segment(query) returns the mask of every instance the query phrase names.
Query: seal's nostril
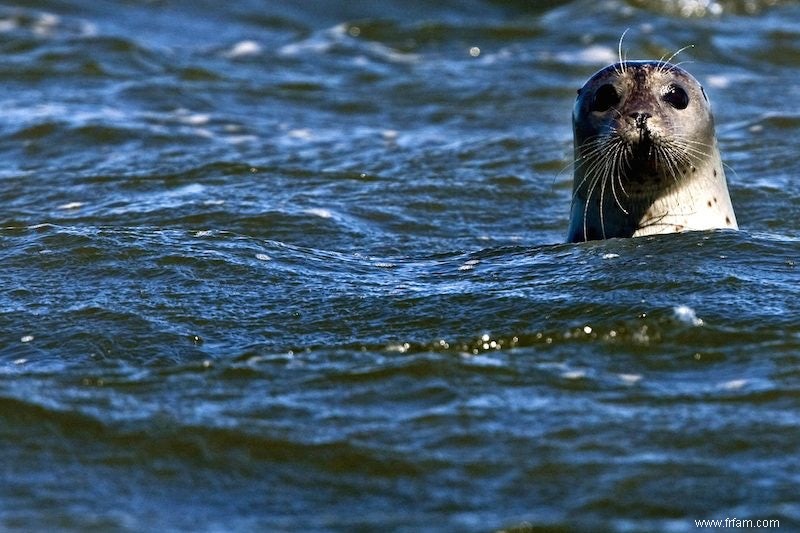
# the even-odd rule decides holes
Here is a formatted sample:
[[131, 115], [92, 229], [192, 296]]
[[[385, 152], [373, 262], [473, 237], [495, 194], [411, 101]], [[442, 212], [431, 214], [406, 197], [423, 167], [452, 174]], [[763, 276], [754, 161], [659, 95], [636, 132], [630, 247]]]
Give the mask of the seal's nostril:
[[633, 119], [637, 127], [641, 129], [645, 127], [647, 120], [653, 116], [649, 113], [643, 112], [635, 112], [629, 114], [629, 117]]

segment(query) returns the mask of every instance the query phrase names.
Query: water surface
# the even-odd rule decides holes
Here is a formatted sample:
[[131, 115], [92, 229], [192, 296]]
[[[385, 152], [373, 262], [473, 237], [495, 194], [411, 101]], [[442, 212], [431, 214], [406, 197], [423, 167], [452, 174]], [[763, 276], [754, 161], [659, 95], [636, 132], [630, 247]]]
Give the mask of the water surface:
[[[790, 1], [697, 1], [399, 2], [109, 2], [44, 0], [0, 7], [0, 206], [0, 528], [9, 530], [336, 531], [694, 531], [696, 519], [775, 519], [787, 530], [800, 527], [800, 291], [798, 283], [800, 173], [795, 140], [800, 132], [800, 5]], [[676, 58], [703, 83], [715, 109], [718, 138], [741, 231], [702, 232], [565, 245], [571, 186], [571, 109], [576, 89], [594, 72], [617, 58], [617, 43], [624, 30], [628, 58], [659, 58], [693, 44]]]

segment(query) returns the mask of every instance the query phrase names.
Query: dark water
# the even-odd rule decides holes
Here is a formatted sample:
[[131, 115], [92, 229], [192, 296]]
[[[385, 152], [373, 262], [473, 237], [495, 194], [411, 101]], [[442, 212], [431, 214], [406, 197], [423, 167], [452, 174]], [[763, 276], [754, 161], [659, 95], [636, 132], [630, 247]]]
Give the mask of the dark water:
[[[47, 0], [0, 8], [0, 458], [0, 529], [19, 531], [496, 531], [694, 531], [696, 519], [778, 519], [784, 532], [800, 529], [800, 187], [797, 142], [800, 131], [800, 5], [787, 1], [638, 1], [236, 2]], [[617, 42], [625, 28], [628, 58], [658, 58], [693, 43], [678, 59], [705, 85], [716, 111], [719, 139], [741, 230], [564, 245], [570, 196], [571, 112], [575, 91], [591, 73], [615, 59]]]

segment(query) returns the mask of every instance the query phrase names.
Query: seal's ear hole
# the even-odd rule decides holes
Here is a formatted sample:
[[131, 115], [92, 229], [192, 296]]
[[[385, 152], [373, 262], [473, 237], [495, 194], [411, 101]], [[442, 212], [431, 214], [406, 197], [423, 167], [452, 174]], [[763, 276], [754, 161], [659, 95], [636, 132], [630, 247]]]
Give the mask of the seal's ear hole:
[[596, 112], [606, 111], [620, 102], [620, 98], [614, 86], [610, 84], [604, 84], [596, 91], [591, 104], [591, 111]]
[[708, 98], [705, 92], [703, 87], [701, 85], [701, 92], [706, 102], [708, 102]]
[[663, 100], [676, 109], [681, 110], [686, 108], [689, 103], [689, 97], [686, 91], [678, 85], [672, 84], [666, 87], [662, 95]]

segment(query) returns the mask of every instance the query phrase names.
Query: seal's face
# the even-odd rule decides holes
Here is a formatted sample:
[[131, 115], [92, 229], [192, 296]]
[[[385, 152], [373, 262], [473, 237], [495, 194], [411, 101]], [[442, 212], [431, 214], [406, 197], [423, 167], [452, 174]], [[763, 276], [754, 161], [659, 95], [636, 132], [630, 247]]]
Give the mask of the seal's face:
[[605, 68], [593, 75], [579, 91], [573, 112], [576, 170], [584, 178], [583, 183], [575, 183], [576, 187], [610, 186], [616, 198], [657, 197], [674, 185], [679, 185], [683, 176], [692, 171], [695, 162], [711, 150], [715, 138], [713, 120], [706, 95], [697, 80], [681, 68], [662, 61], [626, 61]]
[[593, 75], [579, 91], [573, 112], [575, 162], [568, 239], [573, 242], [614, 237], [626, 237], [692, 230], [737, 227], [715, 136], [713, 119], [708, 101], [700, 83], [682, 69], [665, 61], [624, 61], [605, 68]]

